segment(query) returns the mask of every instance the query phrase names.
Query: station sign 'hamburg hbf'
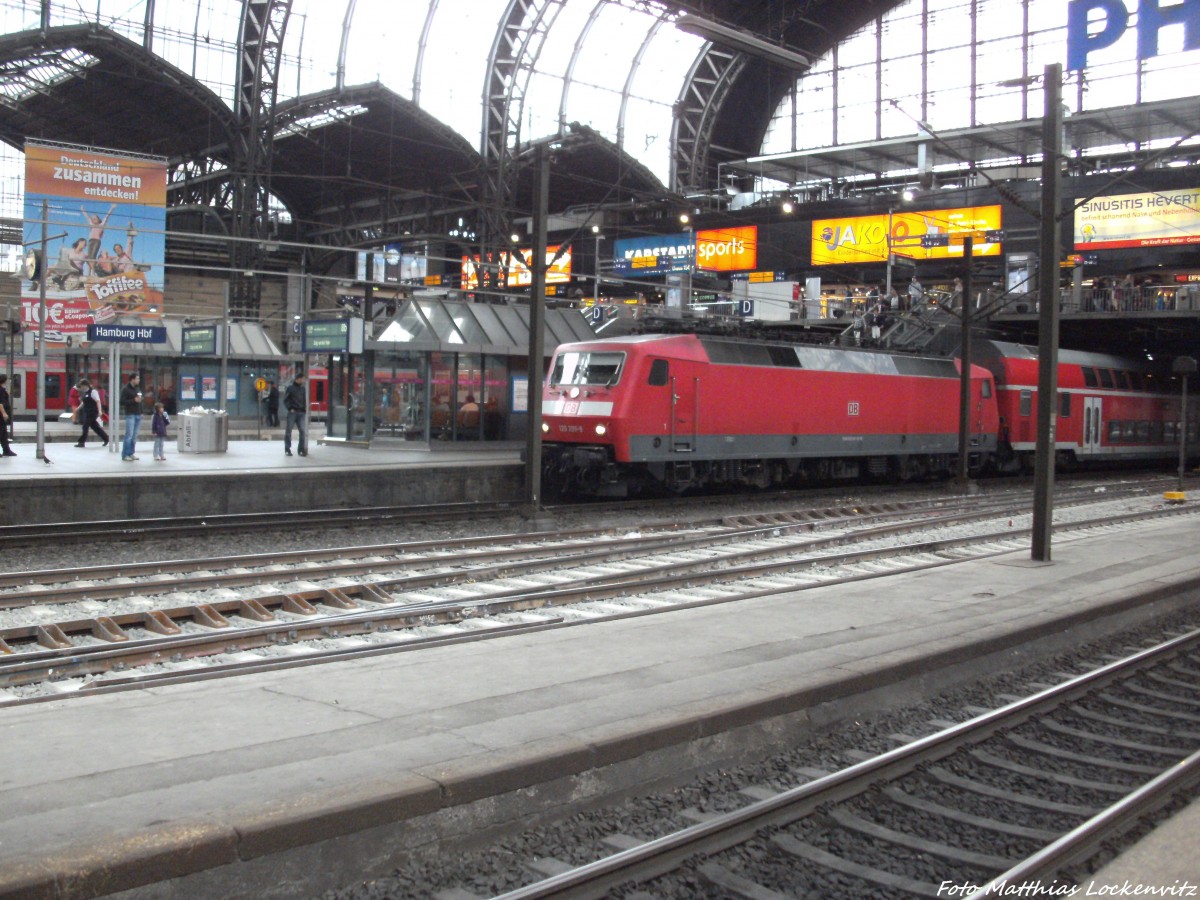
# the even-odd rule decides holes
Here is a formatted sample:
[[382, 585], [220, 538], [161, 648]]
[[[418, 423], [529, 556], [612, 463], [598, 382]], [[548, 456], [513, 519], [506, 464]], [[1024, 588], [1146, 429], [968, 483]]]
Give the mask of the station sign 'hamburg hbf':
[[[1130, 14], [1126, 4], [1120, 0], [1072, 0], [1068, 5], [1067, 45], [1067, 69], [1072, 70], [1084, 69], [1088, 63], [1088, 55], [1093, 51], [1112, 46], [1121, 39], [1129, 27]], [[1142, 61], [1159, 55], [1158, 38], [1160, 29], [1172, 25], [1184, 25], [1184, 50], [1200, 49], [1200, 0], [1185, 0], [1165, 5], [1162, 0], [1137, 0], [1137, 58]], [[1089, 21], [1097, 15], [1101, 16], [1093, 24], [1099, 25], [1099, 29], [1089, 35]]]

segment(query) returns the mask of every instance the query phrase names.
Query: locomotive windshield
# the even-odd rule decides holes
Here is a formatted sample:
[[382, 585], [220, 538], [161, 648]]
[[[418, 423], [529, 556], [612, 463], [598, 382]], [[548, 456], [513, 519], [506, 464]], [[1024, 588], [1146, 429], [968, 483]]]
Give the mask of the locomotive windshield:
[[610, 386], [618, 382], [626, 354], [617, 352], [563, 352], [557, 356], [550, 380], [551, 385], [581, 385]]

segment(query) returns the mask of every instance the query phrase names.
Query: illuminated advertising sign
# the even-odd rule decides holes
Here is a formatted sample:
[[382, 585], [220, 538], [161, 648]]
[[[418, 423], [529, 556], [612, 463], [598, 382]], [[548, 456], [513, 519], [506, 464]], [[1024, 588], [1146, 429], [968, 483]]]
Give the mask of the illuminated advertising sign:
[[1187, 245], [1200, 244], [1200, 188], [1146, 193], [1104, 196], [1091, 199], [1075, 210], [1074, 225], [1074, 250], [1090, 250]]
[[631, 278], [656, 276], [672, 272], [692, 271], [694, 252], [693, 235], [685, 233], [617, 240], [614, 245], [613, 274], [618, 277]]
[[[41, 246], [43, 206], [46, 210], [46, 253], [47, 327], [63, 334], [86, 336], [89, 325], [110, 322], [121, 314], [153, 319], [162, 316], [167, 165], [164, 158], [131, 155], [76, 146], [26, 143], [24, 242], [30, 247]], [[23, 279], [21, 290], [22, 314], [26, 327], [37, 328], [40, 284]]]
[[[890, 217], [892, 253], [913, 260], [941, 259], [963, 255], [962, 243], [954, 241], [954, 235], [999, 232], [1002, 226], [1000, 205], [939, 210], [894, 212]], [[814, 221], [812, 225], [812, 265], [822, 265], [857, 263], [886, 263], [888, 256], [888, 237], [889, 215], [885, 214]], [[1001, 242], [975, 239], [972, 256], [998, 256], [1001, 252]]]
[[751, 270], [757, 267], [757, 226], [743, 226], [733, 228], [704, 230], [696, 232], [696, 248], [695, 263], [697, 271], [719, 271], [723, 272]]
[[[1090, 52], [1113, 46], [1123, 39], [1129, 28], [1130, 10], [1123, 0], [1070, 0], [1067, 6], [1067, 69], [1074, 70], [1086, 68]], [[1159, 33], [1165, 26], [1183, 26], [1184, 50], [1200, 49], [1200, 4], [1190, 1], [1165, 4], [1162, 0], [1139, 0], [1136, 4], [1136, 39], [1137, 59], [1144, 60], [1159, 55]]]
[[[474, 289], [480, 286], [479, 269], [503, 267], [507, 268], [506, 287], [529, 287], [532, 283], [532, 272], [530, 266], [533, 255], [533, 248], [523, 248], [514, 253], [500, 253], [500, 264], [483, 263], [478, 256], [471, 257], [463, 256], [461, 286], [465, 289]], [[545, 259], [547, 267], [546, 276], [546, 284], [569, 282], [572, 268], [572, 257], [570, 245], [560, 252], [560, 245], [547, 246]], [[486, 276], [483, 280], [486, 286], [489, 280]]]

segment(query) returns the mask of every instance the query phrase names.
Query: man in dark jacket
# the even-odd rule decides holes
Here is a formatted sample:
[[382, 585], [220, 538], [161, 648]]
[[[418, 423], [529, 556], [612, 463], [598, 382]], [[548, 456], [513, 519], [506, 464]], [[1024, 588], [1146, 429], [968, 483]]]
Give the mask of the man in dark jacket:
[[142, 401], [143, 395], [140, 384], [140, 377], [139, 373], [133, 373], [126, 384], [122, 389], [119, 400], [120, 408], [125, 420], [124, 438], [122, 446], [122, 461], [134, 461], [138, 459], [135, 453], [137, 434], [142, 417]]
[[10, 448], [9, 437], [9, 432], [12, 425], [12, 408], [11, 399], [7, 388], [8, 374], [0, 374], [0, 448], [2, 448], [2, 455], [6, 457], [18, 455]]
[[301, 456], [307, 456], [306, 429], [306, 409], [307, 399], [304, 374], [297, 374], [292, 383], [288, 385], [283, 398], [287, 415], [285, 431], [285, 455], [291, 456], [291, 441], [293, 425], [299, 430], [298, 451]]

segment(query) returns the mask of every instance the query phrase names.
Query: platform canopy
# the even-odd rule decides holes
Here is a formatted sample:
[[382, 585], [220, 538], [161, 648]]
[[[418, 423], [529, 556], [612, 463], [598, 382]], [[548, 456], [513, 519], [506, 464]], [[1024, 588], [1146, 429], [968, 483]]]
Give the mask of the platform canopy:
[[[528, 355], [530, 309], [525, 305], [496, 305], [450, 301], [442, 299], [414, 299], [405, 303], [388, 323], [376, 330], [376, 336], [366, 342], [367, 349], [399, 351], [410, 350], [456, 353], [469, 352], [510, 356]], [[587, 320], [576, 309], [548, 309], [545, 313], [544, 353], [548, 358], [560, 344], [594, 339], [595, 334]]]

